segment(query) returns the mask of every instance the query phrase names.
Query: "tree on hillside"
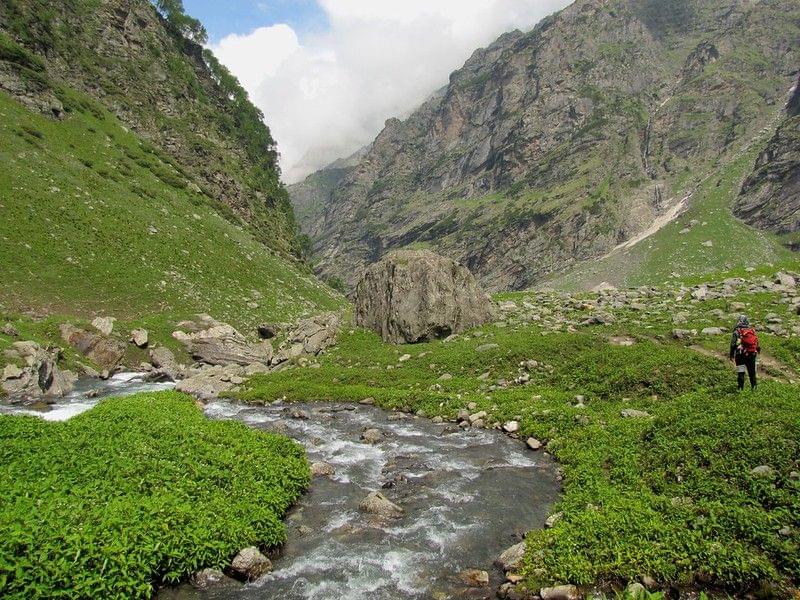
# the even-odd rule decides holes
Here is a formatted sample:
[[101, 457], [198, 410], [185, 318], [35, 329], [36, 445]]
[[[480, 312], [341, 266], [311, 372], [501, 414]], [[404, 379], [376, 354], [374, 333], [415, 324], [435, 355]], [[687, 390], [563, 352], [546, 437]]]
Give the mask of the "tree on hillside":
[[177, 32], [184, 37], [198, 44], [205, 44], [208, 39], [207, 31], [200, 21], [186, 14], [182, 0], [153, 0], [158, 10], [169, 24]]

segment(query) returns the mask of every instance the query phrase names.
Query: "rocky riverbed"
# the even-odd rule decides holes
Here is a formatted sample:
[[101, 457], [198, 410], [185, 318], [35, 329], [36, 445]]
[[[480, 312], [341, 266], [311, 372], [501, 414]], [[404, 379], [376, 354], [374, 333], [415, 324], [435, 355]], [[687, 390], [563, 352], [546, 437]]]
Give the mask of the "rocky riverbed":
[[257, 428], [285, 433], [304, 444], [316, 474], [309, 492], [287, 517], [289, 539], [279, 555], [273, 556], [273, 572], [245, 586], [227, 578], [205, 590], [189, 585], [160, 591], [160, 600], [196, 598], [221, 599], [282, 598], [288, 599], [369, 598], [379, 599], [448, 598], [493, 598], [504, 574], [492, 564], [504, 550], [520, 541], [527, 530], [543, 526], [559, 490], [555, 465], [545, 454], [531, 451], [521, 443], [495, 431], [472, 429], [464, 430], [367, 406], [332, 404], [245, 406], [216, 401], [205, 408], [211, 418], [237, 419]]

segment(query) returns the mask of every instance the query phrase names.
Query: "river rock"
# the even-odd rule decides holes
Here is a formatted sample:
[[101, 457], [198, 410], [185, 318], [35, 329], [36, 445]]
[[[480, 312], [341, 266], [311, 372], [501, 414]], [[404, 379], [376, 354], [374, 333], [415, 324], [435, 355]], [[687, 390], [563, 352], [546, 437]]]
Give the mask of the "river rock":
[[149, 338], [148, 331], [142, 328], [138, 328], [131, 331], [131, 337], [130, 339], [133, 344], [140, 348], [146, 348], [149, 343]]
[[11, 347], [7, 352], [7, 357], [24, 362], [25, 367], [20, 367], [14, 364], [8, 364], [3, 371], [2, 382], [2, 390], [14, 401], [34, 401], [44, 397], [61, 397], [71, 392], [77, 379], [77, 375], [70, 371], [60, 369], [57, 363], [61, 350], [47, 351], [37, 343], [32, 341], [13, 342]]
[[501, 568], [504, 571], [515, 571], [520, 568], [526, 551], [526, 545], [524, 541], [509, 547], [500, 555], [496, 562], [497, 566]]
[[519, 422], [514, 420], [507, 422], [503, 424], [502, 428], [505, 432], [510, 434], [519, 432], [520, 427]]
[[559, 585], [559, 586], [543, 588], [540, 590], [539, 594], [542, 600], [580, 600], [580, 594], [576, 586], [572, 585]]
[[329, 477], [335, 474], [335, 468], [330, 464], [326, 462], [315, 462], [310, 465], [310, 470], [312, 477]]
[[489, 575], [487, 571], [475, 569], [468, 569], [460, 573], [460, 577], [469, 587], [483, 587], [488, 585], [489, 581]]
[[219, 569], [207, 568], [199, 571], [193, 574], [190, 579], [191, 584], [196, 588], [202, 590], [207, 590], [216, 587], [218, 587], [228, 582], [233, 582]]
[[355, 311], [356, 323], [379, 333], [386, 343], [411, 343], [442, 338], [488, 322], [492, 317], [493, 310], [491, 300], [480, 288], [470, 272], [450, 259], [426, 250], [399, 250], [391, 253], [367, 269], [356, 288]]
[[62, 324], [59, 328], [62, 339], [79, 352], [104, 369], [112, 370], [121, 361], [125, 351], [125, 344], [104, 334], [88, 331], [70, 324]]
[[176, 385], [176, 390], [193, 396], [204, 401], [209, 401], [218, 398], [220, 394], [230, 391], [242, 382], [243, 369], [235, 365], [222, 366], [216, 365], [194, 371]]
[[182, 342], [195, 360], [213, 366], [223, 366], [233, 364], [244, 366], [258, 362], [267, 364], [272, 360], [273, 350], [271, 345], [267, 340], [257, 344], [249, 342], [245, 337], [229, 324], [217, 321], [208, 315], [198, 315], [195, 321], [179, 324], [190, 331], [188, 333], [181, 330], [173, 332], [173, 337]]
[[97, 317], [92, 321], [92, 325], [105, 336], [109, 336], [113, 331], [114, 326], [115, 318], [106, 316], [107, 317]]
[[361, 440], [369, 444], [374, 444], [379, 443], [384, 440], [384, 434], [380, 430], [373, 428], [369, 428], [364, 431], [361, 435]]
[[166, 376], [173, 381], [177, 381], [180, 377], [181, 369], [173, 353], [168, 348], [161, 346], [149, 349], [149, 355], [151, 363], [158, 371]]
[[382, 517], [391, 518], [400, 518], [404, 513], [404, 509], [392, 502], [379, 491], [373, 491], [364, 498], [359, 505], [359, 510]]
[[267, 574], [272, 570], [272, 562], [255, 547], [249, 547], [241, 550], [232, 561], [231, 566], [231, 570], [238, 575], [249, 581], [254, 581]]
[[542, 447], [542, 443], [537, 439], [532, 437], [527, 439], [526, 444], [530, 449], [535, 451], [541, 449]]

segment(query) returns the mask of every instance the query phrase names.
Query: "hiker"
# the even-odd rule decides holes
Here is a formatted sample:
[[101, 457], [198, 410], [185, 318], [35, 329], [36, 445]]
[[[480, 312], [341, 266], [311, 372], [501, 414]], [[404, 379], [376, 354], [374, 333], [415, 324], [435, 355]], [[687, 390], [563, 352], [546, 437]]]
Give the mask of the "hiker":
[[747, 316], [741, 315], [733, 331], [731, 340], [729, 357], [737, 367], [737, 375], [738, 389], [743, 391], [745, 383], [745, 371], [748, 374], [752, 391], [756, 388], [756, 363], [757, 355], [761, 350], [756, 332], [750, 325]]

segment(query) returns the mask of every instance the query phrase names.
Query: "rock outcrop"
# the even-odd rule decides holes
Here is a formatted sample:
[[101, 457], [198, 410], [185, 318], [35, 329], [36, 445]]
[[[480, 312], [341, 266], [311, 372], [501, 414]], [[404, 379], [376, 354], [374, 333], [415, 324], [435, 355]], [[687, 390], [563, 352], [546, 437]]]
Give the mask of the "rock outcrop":
[[125, 350], [125, 345], [122, 341], [99, 332], [88, 331], [70, 324], [62, 324], [59, 329], [63, 340], [98, 366], [110, 370], [117, 366], [124, 356]]
[[58, 367], [59, 350], [48, 351], [35, 342], [29, 341], [14, 342], [9, 350], [5, 350], [6, 358], [22, 363], [22, 367], [12, 363], [7, 364], [0, 378], [3, 390], [13, 402], [22, 402], [56, 398], [64, 396], [72, 390], [77, 379], [77, 375], [67, 370], [63, 370]]
[[[752, 172], [743, 183], [740, 195], [734, 209], [736, 215], [753, 226], [779, 234], [790, 234], [800, 231], [800, 81], [797, 82], [790, 101], [787, 106], [787, 117], [781, 122], [772, 138], [759, 156]], [[793, 247], [800, 251], [800, 245], [795, 240]]]
[[300, 320], [297, 324], [289, 333], [286, 341], [281, 347], [273, 362], [280, 362], [301, 356], [304, 354], [314, 356], [319, 354], [329, 347], [335, 344], [341, 323], [341, 318], [337, 313], [329, 312], [309, 318]]
[[469, 270], [450, 259], [426, 250], [405, 250], [392, 253], [367, 269], [356, 290], [355, 315], [357, 324], [378, 332], [387, 343], [411, 343], [441, 338], [486, 323], [492, 317], [492, 302], [479, 287]]
[[224, 366], [233, 364], [244, 366], [254, 363], [270, 364], [273, 356], [273, 348], [267, 340], [256, 344], [249, 341], [233, 327], [228, 324], [217, 321], [208, 315], [199, 315], [195, 321], [181, 323], [180, 325], [190, 331], [188, 333], [181, 330], [173, 332], [173, 337], [183, 343], [193, 358], [199, 362], [209, 365]]

